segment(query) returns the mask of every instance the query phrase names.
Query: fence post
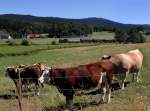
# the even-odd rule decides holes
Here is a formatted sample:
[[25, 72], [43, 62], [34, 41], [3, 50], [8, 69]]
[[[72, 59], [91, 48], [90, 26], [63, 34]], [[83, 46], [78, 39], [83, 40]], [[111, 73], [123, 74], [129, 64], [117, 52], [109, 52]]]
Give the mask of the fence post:
[[22, 109], [22, 86], [21, 88], [22, 84], [20, 74], [20, 70], [18, 69], [19, 82], [17, 90], [18, 90], [18, 100], [20, 111], [24, 111]]

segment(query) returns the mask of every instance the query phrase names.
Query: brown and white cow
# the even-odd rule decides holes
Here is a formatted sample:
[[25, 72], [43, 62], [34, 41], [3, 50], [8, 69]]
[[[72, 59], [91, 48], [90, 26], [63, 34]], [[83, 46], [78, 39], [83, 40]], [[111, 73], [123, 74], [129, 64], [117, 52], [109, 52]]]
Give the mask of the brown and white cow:
[[138, 83], [139, 79], [140, 71], [142, 67], [143, 61], [143, 55], [139, 49], [135, 49], [137, 50], [132, 50], [126, 53], [111, 55], [113, 56], [103, 56], [102, 59], [108, 59], [113, 63], [115, 64], [115, 73], [114, 75], [121, 80], [121, 88], [124, 89], [124, 83], [126, 78], [129, 73], [133, 73], [133, 77], [132, 81], [134, 81], [136, 77], [136, 80]]
[[72, 108], [73, 98], [75, 91], [81, 89], [87, 89], [93, 87], [98, 87], [103, 89], [103, 94], [101, 98], [103, 102], [110, 102], [111, 90], [111, 84], [113, 71], [114, 67], [113, 63], [108, 60], [103, 60], [98, 62], [85, 65], [81, 65], [77, 67], [65, 68], [60, 68], [52, 69], [54, 68], [47, 69], [45, 70], [39, 80], [41, 83], [45, 82], [50, 83], [55, 86], [56, 86], [60, 93], [64, 93], [63, 94], [66, 98], [67, 108], [70, 109]]
[[39, 63], [38, 64], [30, 65], [32, 66], [24, 65], [18, 66], [21, 68], [17, 68], [11, 67], [6, 69], [6, 75], [8, 75], [14, 82], [17, 88], [19, 87], [19, 73], [20, 75], [22, 85], [21, 83], [21, 85], [22, 89], [27, 90], [29, 86], [29, 84], [30, 84], [34, 83], [38, 92], [37, 93], [38, 96], [40, 92], [40, 87], [44, 85], [42, 84], [38, 81], [38, 79], [41, 75], [44, 69], [44, 65], [43, 65]]

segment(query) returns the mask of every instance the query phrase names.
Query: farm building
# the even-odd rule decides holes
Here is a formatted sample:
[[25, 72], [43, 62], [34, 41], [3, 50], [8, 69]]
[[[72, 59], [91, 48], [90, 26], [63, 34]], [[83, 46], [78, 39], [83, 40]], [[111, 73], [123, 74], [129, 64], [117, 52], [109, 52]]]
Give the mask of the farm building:
[[28, 40], [30, 37], [30, 39], [37, 38], [46, 38], [50, 35], [47, 33], [40, 34], [36, 33], [37, 34], [33, 33], [32, 34], [28, 34], [27, 36]]
[[8, 32], [4, 30], [0, 30], [0, 40], [9, 39], [11, 39], [12, 38]]
[[143, 30], [144, 34], [149, 35], [150, 34], [150, 30], [144, 30], [144, 32]]
[[73, 42], [71, 43], [75, 42], [73, 43], [78, 42], [80, 42], [82, 40], [92, 40], [93, 37], [89, 36], [82, 36], [78, 37], [72, 37], [68, 38], [70, 37], [63, 38], [65, 37], [61, 38], [58, 38], [58, 41], [63, 42]]

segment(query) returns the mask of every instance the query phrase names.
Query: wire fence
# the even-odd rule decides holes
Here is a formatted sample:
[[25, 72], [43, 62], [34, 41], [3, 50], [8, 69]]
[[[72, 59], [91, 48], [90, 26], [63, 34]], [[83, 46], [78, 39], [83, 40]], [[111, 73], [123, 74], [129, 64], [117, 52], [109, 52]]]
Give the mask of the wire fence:
[[[21, 84], [22, 80], [19, 76], [20, 79], [15, 79], [13, 80], [7, 77], [0, 77], [0, 109], [3, 111], [61, 111], [65, 110], [66, 106], [65, 107], [66, 102], [65, 98], [62, 94], [58, 92], [56, 87], [51, 86], [47, 86], [41, 90], [40, 96], [37, 96], [36, 93], [36, 86], [35, 88], [34, 84], [30, 84], [29, 90], [25, 92], [21, 90], [23, 89], [22, 88]], [[92, 103], [85, 97], [83, 97], [82, 100], [84, 102], [78, 103], [77, 101], [74, 105], [76, 109], [82, 109], [82, 107], [84, 107], [90, 104], [94, 104], [94, 102]], [[79, 92], [75, 95], [82, 95], [82, 91], [78, 89], [72, 89]], [[18, 87], [14, 84], [14, 80], [18, 80], [19, 83]], [[25, 78], [30, 80], [34, 78], [32, 78]], [[73, 90], [71, 89], [62, 89], [65, 90]]]
[[[0, 110], [3, 111], [42, 111], [36, 102], [37, 102], [36, 88], [35, 89], [34, 84], [30, 85], [30, 87], [28, 91], [22, 91], [22, 86], [21, 84], [22, 80], [20, 79], [15, 79], [13, 80], [9, 78], [4, 77], [0, 77]], [[18, 80], [19, 84], [17, 85], [15, 85], [14, 81], [17, 80]]]
[[[51, 85], [51, 86], [44, 85], [44, 88], [41, 88], [41, 91], [40, 96], [37, 96], [37, 92], [36, 88], [34, 84], [30, 84], [28, 88], [30, 89], [27, 91], [22, 91], [22, 83], [23, 79], [19, 76], [20, 79], [13, 79], [15, 80], [13, 80], [8, 77], [0, 77], [0, 110], [5, 111], [64, 111], [66, 108], [66, 100], [64, 96], [62, 94], [57, 91], [60, 90], [73, 90], [77, 92], [76, 94], [75, 92], [76, 98], [74, 98], [74, 107], [75, 111], [77, 110], [81, 110], [89, 106], [90, 106], [94, 109], [91, 110], [98, 111], [100, 110], [100, 105], [99, 101], [102, 93], [101, 94], [101, 90], [95, 88], [91, 90], [92, 89], [84, 90], [84, 91], [80, 89], [67, 89], [69, 88], [61, 89], [58, 88], [58, 89], [54, 86]], [[112, 87], [116, 87], [118, 88], [120, 87], [119, 84], [112, 84]], [[14, 82], [16, 80], [19, 84], [17, 88], [14, 83]], [[24, 78], [24, 79], [33, 80], [38, 78]], [[78, 77], [76, 76], [71, 76], [74, 77]], [[86, 77], [88, 76], [84, 76], [82, 77]], [[88, 94], [88, 98], [87, 96]]]

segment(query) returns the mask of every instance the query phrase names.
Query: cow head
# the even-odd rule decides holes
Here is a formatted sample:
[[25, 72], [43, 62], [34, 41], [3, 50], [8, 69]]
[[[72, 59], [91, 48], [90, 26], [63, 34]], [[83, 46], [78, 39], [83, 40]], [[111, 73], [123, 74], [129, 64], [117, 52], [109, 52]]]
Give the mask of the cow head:
[[101, 59], [104, 60], [110, 59], [112, 57], [109, 55], [103, 55]]
[[47, 67], [43, 70], [42, 74], [39, 79], [40, 83], [44, 84], [42, 83], [46, 82], [49, 83], [51, 79], [50, 76], [50, 75], [52, 68], [51, 67]]
[[8, 67], [6, 70], [6, 72], [5, 76], [8, 77], [13, 78], [17, 78], [18, 76], [19, 69], [17, 68], [12, 67]]
[[39, 67], [41, 71], [44, 71], [45, 70], [45, 66], [43, 64], [39, 63], [36, 63], [32, 65], [35, 66]]

